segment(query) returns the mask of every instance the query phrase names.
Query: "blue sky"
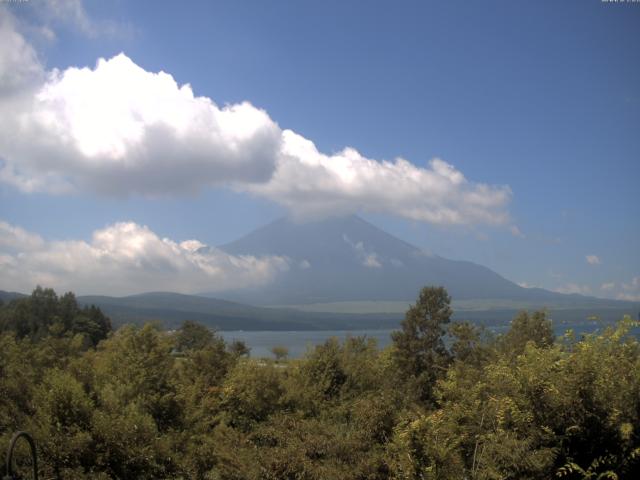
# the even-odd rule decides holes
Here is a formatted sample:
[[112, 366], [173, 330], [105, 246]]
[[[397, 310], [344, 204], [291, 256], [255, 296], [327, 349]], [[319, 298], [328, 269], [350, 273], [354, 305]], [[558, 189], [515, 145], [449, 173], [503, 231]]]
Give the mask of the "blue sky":
[[[354, 161], [360, 176], [378, 172], [354, 193], [343, 183], [310, 186], [304, 196], [290, 184], [289, 170], [273, 186], [256, 172], [273, 160], [241, 156], [244, 168], [220, 172], [226, 163], [204, 168], [200, 179], [187, 178], [180, 186], [170, 182], [182, 175], [173, 164], [156, 174], [157, 155], [141, 161], [138, 177], [122, 182], [122, 171], [90, 172], [94, 144], [76, 151], [79, 160], [71, 166], [28, 149], [34, 140], [13, 124], [6, 128], [0, 151], [6, 174], [0, 182], [0, 221], [4, 222], [6, 256], [13, 262], [0, 288], [9, 289], [20, 268], [18, 238], [36, 238], [28, 267], [34, 274], [16, 284], [59, 279], [58, 270], [74, 273], [74, 266], [43, 263], [78, 240], [98, 249], [93, 234], [126, 221], [149, 234], [179, 242], [192, 239], [218, 246], [289, 212], [301, 218], [328, 214], [323, 207], [336, 191], [338, 212], [357, 211], [380, 227], [416, 245], [449, 258], [466, 259], [485, 265], [512, 280], [530, 286], [616, 298], [640, 299], [640, 133], [640, 3], [604, 3], [599, 1], [373, 2], [258, 2], [63, 1], [54, 4], [34, 0], [0, 5], [5, 33], [35, 54], [33, 65], [15, 67], [8, 52], [0, 68], [15, 71], [36, 71], [40, 84], [24, 76], [5, 76], [6, 87], [0, 89], [6, 123], [28, 111], [12, 99], [33, 96], [52, 84], [51, 71], [83, 66], [95, 72], [97, 59], [127, 56], [110, 75], [167, 72], [179, 86], [189, 83], [196, 97], [208, 97], [220, 108], [246, 101], [269, 116], [258, 125], [262, 130], [240, 146], [248, 151], [268, 150], [270, 134], [289, 129], [310, 142], [331, 162], [348, 146], [360, 153]], [[366, 161], [393, 163], [400, 156], [436, 183], [410, 197], [394, 179], [401, 167], [381, 172]], [[429, 161], [439, 158], [467, 179], [461, 187], [447, 181]], [[472, 211], [467, 206], [469, 195], [483, 196]], [[19, 148], [10, 143], [20, 134], [26, 138]], [[431, 198], [433, 189], [448, 188], [441, 197]], [[56, 182], [40, 174], [49, 167]], [[290, 155], [304, 159], [300, 146]], [[61, 87], [55, 95], [73, 95]]]

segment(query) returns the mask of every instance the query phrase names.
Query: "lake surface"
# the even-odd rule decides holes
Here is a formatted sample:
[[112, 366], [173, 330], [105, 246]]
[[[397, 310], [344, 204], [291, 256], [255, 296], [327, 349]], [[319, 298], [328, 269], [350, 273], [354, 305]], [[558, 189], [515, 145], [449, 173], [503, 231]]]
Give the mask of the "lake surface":
[[[270, 350], [275, 346], [283, 346], [289, 349], [289, 358], [298, 358], [304, 355], [309, 348], [323, 343], [331, 337], [335, 337], [342, 341], [348, 337], [365, 336], [376, 340], [379, 348], [384, 348], [391, 343], [390, 335], [393, 329], [384, 329], [376, 330], [368, 329], [347, 331], [335, 330], [311, 331], [219, 331], [218, 333], [228, 342], [235, 340], [242, 340], [251, 350], [251, 357], [257, 358], [266, 357], [274, 357]], [[572, 329], [578, 337], [581, 334], [594, 332], [613, 324], [598, 322], [582, 322], [573, 324], [565, 323], [555, 326], [555, 333], [559, 336], [564, 334], [568, 329]], [[510, 325], [486, 327], [490, 331], [496, 333], [502, 333], [508, 329]]]

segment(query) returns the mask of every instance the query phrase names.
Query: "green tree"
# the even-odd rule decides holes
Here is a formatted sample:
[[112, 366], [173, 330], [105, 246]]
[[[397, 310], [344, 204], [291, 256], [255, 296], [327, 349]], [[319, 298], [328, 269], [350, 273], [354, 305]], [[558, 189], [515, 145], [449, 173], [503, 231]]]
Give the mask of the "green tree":
[[175, 360], [171, 353], [171, 338], [152, 324], [147, 324], [141, 328], [127, 326], [118, 330], [117, 334], [102, 344], [95, 357], [95, 370], [97, 387], [103, 404], [114, 411], [120, 411], [126, 404], [135, 403], [152, 416], [159, 430], [165, 430], [180, 423], [180, 410], [176, 397], [176, 392], [172, 374]]
[[35, 414], [32, 421], [32, 431], [37, 439], [42, 458], [42, 465], [58, 480], [72, 476], [75, 469], [87, 470], [95, 464], [95, 456], [92, 449], [91, 423], [94, 405], [81, 385], [70, 373], [51, 368], [46, 374], [40, 386], [36, 389], [33, 400]]
[[469, 365], [480, 366], [486, 362], [492, 356], [491, 346], [489, 342], [491, 339], [486, 333], [484, 329], [467, 322], [453, 322], [449, 328], [449, 334], [453, 341], [450, 350], [452, 357], [455, 361]]
[[263, 421], [271, 414], [280, 409], [283, 403], [284, 393], [281, 369], [275, 368], [273, 364], [248, 360], [239, 362], [229, 373], [223, 385], [222, 398], [223, 420], [229, 425], [245, 430], [251, 429], [255, 423]]
[[69, 332], [76, 334], [82, 334], [87, 336], [93, 346], [96, 346], [100, 341], [105, 340], [112, 329], [110, 319], [97, 307], [92, 305], [77, 311]]
[[325, 401], [334, 400], [339, 397], [342, 387], [347, 380], [347, 374], [344, 369], [341, 347], [339, 341], [333, 337], [326, 340], [324, 344], [318, 345], [307, 354], [295, 372], [297, 383], [294, 393], [296, 397], [296, 402], [303, 406], [306, 411], [317, 412]]
[[175, 346], [178, 351], [183, 352], [191, 350], [199, 350], [211, 344], [214, 340], [214, 333], [208, 328], [194, 321], [186, 320], [178, 331], [176, 337]]
[[184, 410], [177, 392], [178, 386], [175, 382], [175, 357], [171, 355], [173, 339], [154, 324], [147, 324], [141, 328], [130, 326], [121, 327], [109, 340], [101, 343], [97, 351], [90, 356], [93, 365], [94, 377], [93, 386], [99, 407], [93, 418], [93, 431], [98, 465], [113, 478], [170, 478], [175, 475], [178, 468], [176, 440], [173, 431], [182, 429]]
[[276, 360], [276, 362], [280, 362], [284, 360], [288, 357], [289, 353], [289, 351], [287, 347], [281, 346], [274, 346], [271, 350], [271, 351], [274, 356]]
[[429, 402], [434, 401], [433, 390], [436, 380], [445, 374], [450, 357], [444, 345], [445, 325], [449, 323], [453, 312], [450, 306], [451, 298], [443, 287], [424, 287], [420, 292], [417, 302], [406, 312], [405, 317], [401, 324], [402, 330], [393, 332], [392, 337], [394, 348], [394, 357], [402, 377], [415, 385], [419, 399]]
[[38, 354], [37, 347], [30, 342], [17, 340], [12, 334], [0, 334], [0, 434], [4, 435], [5, 444], [13, 432], [20, 429], [24, 429], [25, 418], [30, 417], [33, 413], [33, 391], [41, 379], [38, 362], [33, 360]]
[[38, 286], [29, 297], [14, 299], [0, 310], [0, 331], [11, 331], [19, 338], [27, 337], [36, 340], [51, 336], [59, 338], [79, 334], [87, 337], [87, 345], [94, 346], [107, 337], [111, 330], [111, 323], [109, 318], [105, 316], [99, 308], [92, 306], [80, 308], [74, 294], [69, 292], [60, 297], [51, 289], [44, 289]]
[[526, 311], [522, 311], [513, 319], [509, 330], [502, 338], [501, 344], [504, 351], [509, 352], [513, 355], [517, 355], [523, 352], [527, 343], [531, 342], [538, 347], [551, 347], [554, 343], [555, 337], [551, 320], [548, 317], [546, 311], [536, 311], [531, 314]]
[[227, 347], [228, 351], [236, 358], [245, 357], [249, 357], [250, 353], [250, 349], [244, 341], [238, 340], [233, 340]]

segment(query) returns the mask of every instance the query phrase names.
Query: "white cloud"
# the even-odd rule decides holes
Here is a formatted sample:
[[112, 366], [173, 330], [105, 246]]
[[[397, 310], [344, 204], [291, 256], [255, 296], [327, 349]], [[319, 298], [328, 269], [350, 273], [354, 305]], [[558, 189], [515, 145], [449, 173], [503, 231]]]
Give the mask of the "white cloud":
[[321, 216], [339, 213], [347, 213], [359, 210], [395, 214], [411, 219], [436, 224], [503, 224], [509, 220], [506, 208], [511, 196], [511, 190], [505, 186], [497, 187], [469, 182], [455, 167], [439, 159], [431, 160], [427, 168], [418, 167], [406, 160], [399, 158], [392, 162], [375, 160], [364, 157], [353, 148], [346, 148], [335, 155], [326, 155], [318, 151], [314, 143], [290, 130], [284, 130], [282, 150], [275, 173], [269, 182], [256, 184], [242, 188], [286, 206], [295, 215], [300, 217]]
[[636, 292], [638, 293], [622, 293], [618, 294], [616, 298], [619, 300], [629, 301], [636, 302], [640, 302], [640, 292]]
[[515, 237], [522, 238], [526, 238], [526, 237], [518, 227], [514, 225], [513, 224], [510, 228], [510, 233]]
[[640, 277], [637, 276], [632, 278], [631, 282], [628, 284], [624, 283], [623, 282], [622, 287], [624, 290], [631, 291], [640, 289]]
[[636, 276], [632, 278], [630, 283], [621, 283], [622, 291], [618, 294], [616, 298], [620, 300], [625, 300], [629, 301], [640, 302], [640, 276]]
[[38, 235], [30, 233], [20, 227], [15, 226], [0, 220], [0, 248], [7, 248], [12, 250], [29, 251], [36, 250], [42, 247], [44, 243], [43, 239]]
[[311, 264], [308, 260], [304, 259], [303, 260], [299, 262], [299, 268], [304, 270], [307, 269], [311, 268]]
[[568, 283], [564, 285], [555, 289], [556, 292], [567, 294], [576, 294], [587, 295], [591, 294], [591, 288], [586, 285], [580, 285], [573, 283]]
[[4, 119], [0, 123], [0, 153], [7, 163], [3, 170], [3, 178], [28, 191], [45, 189], [54, 190], [85, 188], [109, 194], [157, 194], [190, 193], [209, 185], [219, 185], [233, 181], [247, 183], [267, 180], [273, 171], [280, 142], [280, 130], [266, 113], [246, 103], [219, 108], [208, 98], [195, 96], [189, 85], [179, 86], [169, 74], [146, 72], [121, 53], [109, 60], [100, 59], [95, 69], [77, 68], [51, 72], [46, 82], [28, 102], [22, 102], [17, 112], [13, 104], [0, 106]]
[[525, 288], [536, 288], [536, 286], [528, 283], [526, 282], [519, 282], [517, 283], [520, 287]]
[[368, 254], [364, 257], [363, 261], [363, 265], [370, 268], [378, 268], [382, 267], [382, 265], [379, 260], [376, 254], [375, 253], [373, 254]]
[[600, 289], [604, 291], [610, 291], [614, 289], [615, 287], [615, 283], [611, 282], [607, 282], [602, 284], [601, 283]]
[[[263, 284], [270, 281], [279, 273], [290, 268], [288, 259], [277, 256], [256, 257], [252, 256], [233, 256], [214, 248], [210, 248], [194, 239], [179, 243], [159, 236], [146, 227], [131, 223], [118, 223], [94, 232], [90, 242], [75, 240], [45, 242], [38, 236], [2, 222], [0, 226], [0, 244], [15, 251], [0, 251], [0, 289], [29, 291], [37, 285], [52, 286], [59, 290], [71, 290], [81, 294], [94, 293], [119, 295], [158, 290], [165, 290], [192, 293], [200, 291], [217, 291]], [[20, 249], [15, 241], [19, 238], [27, 238], [28, 249]]]
[[[453, 166], [440, 159], [432, 159], [425, 168], [401, 158], [390, 161], [371, 160], [350, 147], [331, 155], [319, 152], [313, 142], [289, 130], [281, 130], [268, 114], [246, 102], [219, 107], [209, 98], [195, 96], [189, 84], [179, 86], [170, 74], [145, 71], [124, 54], [99, 60], [94, 68], [74, 68], [45, 72], [32, 49], [8, 22], [2, 33], [16, 48], [0, 47], [0, 65], [10, 65], [12, 74], [0, 78], [0, 91], [14, 91], [0, 98], [0, 180], [26, 192], [42, 191], [60, 193], [83, 190], [110, 195], [171, 195], [192, 194], [205, 187], [229, 186], [270, 200], [286, 207], [297, 217], [327, 216], [362, 211], [387, 213], [419, 221], [444, 225], [509, 224], [507, 207], [512, 195], [509, 187], [474, 183]], [[81, 2], [60, 1], [57, 7], [82, 20]], [[41, 79], [36, 87], [26, 79]], [[522, 233], [514, 226], [510, 231], [517, 236]]]
[[44, 72], [36, 52], [33, 48], [18, 31], [16, 25], [16, 20], [4, 6], [0, 4], [0, 102], [9, 101], [6, 97], [16, 95], [23, 91], [29, 91], [35, 82], [41, 81]]
[[[131, 35], [132, 31], [130, 25], [107, 19], [94, 20], [87, 11], [82, 0], [25, 0], [19, 8], [23, 11], [28, 11], [26, 16], [30, 17], [33, 23], [39, 23], [35, 28], [40, 30], [39, 34], [44, 34], [48, 40], [54, 40], [56, 36], [53, 28], [65, 28], [90, 38], [101, 36], [121, 37]], [[35, 26], [27, 25], [32, 31]]]
[[197, 240], [187, 240], [180, 243], [180, 247], [192, 253], [196, 253], [197, 251], [201, 249], [206, 248], [206, 245], [201, 242]]
[[586, 255], [585, 258], [588, 264], [593, 265], [597, 265], [601, 264], [601, 260], [600, 259], [597, 255], [592, 254], [590, 255]]
[[43, 4], [40, 10], [43, 15], [51, 19], [71, 24], [82, 32], [92, 36], [96, 34], [96, 27], [87, 14], [83, 4], [82, 0], [46, 0]]
[[378, 268], [382, 267], [381, 259], [379, 257], [376, 252], [366, 249], [362, 241], [354, 242], [344, 233], [343, 239], [346, 243], [352, 247], [356, 256], [361, 264], [366, 267], [373, 268]]

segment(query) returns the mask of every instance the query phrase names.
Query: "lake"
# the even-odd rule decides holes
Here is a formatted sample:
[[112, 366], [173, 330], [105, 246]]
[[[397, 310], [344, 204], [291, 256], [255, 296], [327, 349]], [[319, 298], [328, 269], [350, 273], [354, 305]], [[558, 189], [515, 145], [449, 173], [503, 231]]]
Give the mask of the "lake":
[[[324, 342], [331, 337], [335, 337], [342, 341], [349, 336], [364, 336], [375, 339], [380, 349], [388, 346], [391, 342], [390, 335], [393, 329], [367, 329], [365, 330], [353, 330], [349, 331], [337, 330], [307, 331], [219, 331], [218, 333], [228, 342], [235, 340], [242, 340], [251, 350], [251, 356], [255, 358], [268, 357], [274, 357], [270, 350], [275, 346], [283, 346], [289, 349], [289, 358], [298, 358], [304, 355], [307, 349]], [[613, 324], [594, 321], [593, 322], [565, 323], [555, 326], [555, 332], [558, 336], [562, 335], [569, 329], [573, 329], [576, 335], [593, 332]], [[508, 329], [509, 325], [486, 327], [490, 331], [497, 333], [502, 333]]]

